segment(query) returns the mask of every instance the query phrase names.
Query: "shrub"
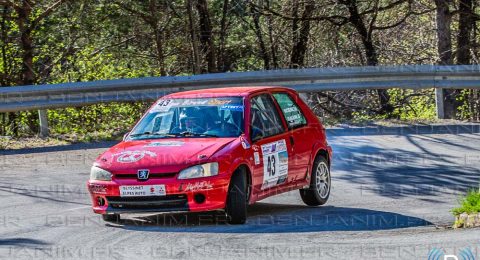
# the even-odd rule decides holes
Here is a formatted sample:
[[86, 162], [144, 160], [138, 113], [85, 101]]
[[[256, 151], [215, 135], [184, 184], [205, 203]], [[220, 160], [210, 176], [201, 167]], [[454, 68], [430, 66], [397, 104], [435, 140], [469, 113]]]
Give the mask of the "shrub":
[[474, 213], [479, 213], [480, 211], [480, 189], [476, 190], [469, 190], [465, 197], [460, 200], [460, 207], [454, 208], [451, 212], [456, 216], [457, 216], [463, 213], [471, 214]]

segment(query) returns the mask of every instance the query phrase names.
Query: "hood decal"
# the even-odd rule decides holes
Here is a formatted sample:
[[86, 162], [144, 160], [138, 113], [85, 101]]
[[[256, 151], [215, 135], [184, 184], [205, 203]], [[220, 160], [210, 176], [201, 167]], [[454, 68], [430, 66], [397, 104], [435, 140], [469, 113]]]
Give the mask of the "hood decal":
[[154, 152], [142, 150], [136, 150], [134, 151], [125, 151], [118, 153], [112, 155], [112, 157], [118, 156], [117, 160], [116, 161], [120, 163], [131, 163], [139, 161], [147, 155], [154, 158], [158, 155]]

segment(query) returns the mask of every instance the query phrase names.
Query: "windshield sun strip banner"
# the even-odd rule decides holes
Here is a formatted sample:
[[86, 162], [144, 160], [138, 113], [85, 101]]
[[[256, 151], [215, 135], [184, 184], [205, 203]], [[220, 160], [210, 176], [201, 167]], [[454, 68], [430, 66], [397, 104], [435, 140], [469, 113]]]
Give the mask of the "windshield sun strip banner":
[[244, 111], [244, 107], [242, 98], [196, 98], [192, 99], [162, 99], [158, 101], [155, 105], [149, 112], [151, 113], [164, 112], [168, 112], [172, 108], [177, 107], [200, 106], [218, 106], [220, 110]]

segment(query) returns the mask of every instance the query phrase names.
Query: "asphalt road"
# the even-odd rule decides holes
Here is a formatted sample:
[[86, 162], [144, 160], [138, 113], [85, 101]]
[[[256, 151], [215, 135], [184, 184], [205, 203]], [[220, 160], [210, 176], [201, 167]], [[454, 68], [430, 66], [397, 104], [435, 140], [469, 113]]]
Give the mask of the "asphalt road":
[[457, 254], [468, 248], [479, 260], [480, 254], [480, 229], [456, 230], [448, 228], [454, 220], [449, 210], [457, 204], [458, 197], [470, 187], [478, 187], [480, 180], [480, 140], [479, 127], [451, 126], [439, 128], [334, 129], [329, 131], [329, 139], [334, 149], [333, 186], [330, 202], [325, 206], [310, 208], [303, 205], [297, 191], [272, 197], [250, 207], [248, 223], [241, 226], [226, 225], [222, 215], [213, 213], [203, 214], [129, 215], [118, 225], [104, 223], [99, 216], [92, 213], [85, 185], [93, 159], [113, 143], [90, 144], [0, 152], [0, 259], [273, 259], [387, 259], [427, 259], [430, 251], [436, 249], [445, 254]]

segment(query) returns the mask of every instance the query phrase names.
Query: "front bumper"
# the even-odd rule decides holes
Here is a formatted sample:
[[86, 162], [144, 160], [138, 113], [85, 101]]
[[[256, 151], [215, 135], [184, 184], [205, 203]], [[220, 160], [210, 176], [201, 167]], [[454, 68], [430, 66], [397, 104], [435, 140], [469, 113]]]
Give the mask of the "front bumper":
[[[87, 186], [90, 193], [94, 212], [99, 214], [116, 213], [168, 212], [181, 212], [190, 211], [194, 212], [216, 210], [224, 208], [228, 191], [229, 179], [227, 175], [217, 175], [217, 176], [185, 180], [179, 180], [174, 177], [163, 179], [151, 179], [147, 181], [139, 181], [135, 179], [117, 179], [115, 178], [111, 181], [95, 181], [89, 180]], [[119, 188], [120, 186], [139, 185], [161, 185], [165, 185], [166, 196], [121, 197]]]

